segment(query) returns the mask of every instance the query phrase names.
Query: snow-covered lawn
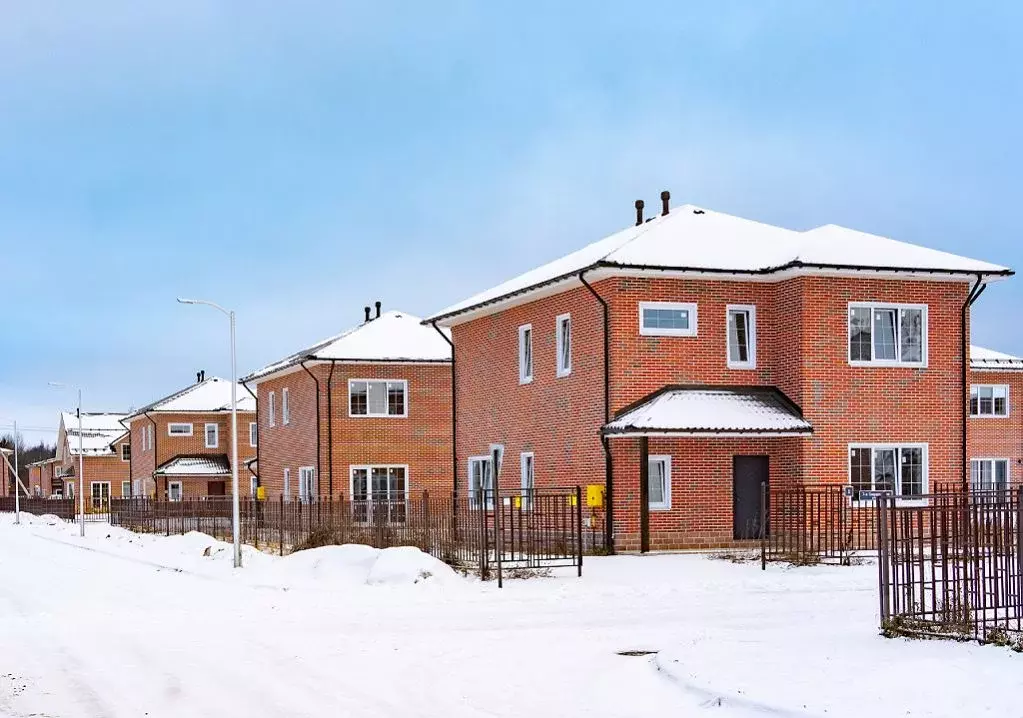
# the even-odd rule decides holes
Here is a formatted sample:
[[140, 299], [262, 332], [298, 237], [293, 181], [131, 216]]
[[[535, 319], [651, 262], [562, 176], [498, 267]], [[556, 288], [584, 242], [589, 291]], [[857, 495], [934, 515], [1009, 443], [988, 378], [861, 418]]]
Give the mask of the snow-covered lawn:
[[[1020, 716], [1023, 657], [997, 647], [885, 639], [877, 636], [876, 566], [760, 569], [689, 554], [588, 559], [582, 580], [571, 574], [506, 582], [505, 589], [461, 577], [412, 549], [378, 552], [364, 547], [331, 547], [280, 559], [246, 550], [247, 568], [232, 570], [229, 547], [199, 534], [168, 538], [136, 535], [102, 524], [90, 525], [84, 542], [74, 526], [29, 516], [18, 528], [8, 513], [0, 516], [0, 716], [444, 716], [701, 716]], [[620, 656], [619, 651], [655, 651], [648, 656]]]

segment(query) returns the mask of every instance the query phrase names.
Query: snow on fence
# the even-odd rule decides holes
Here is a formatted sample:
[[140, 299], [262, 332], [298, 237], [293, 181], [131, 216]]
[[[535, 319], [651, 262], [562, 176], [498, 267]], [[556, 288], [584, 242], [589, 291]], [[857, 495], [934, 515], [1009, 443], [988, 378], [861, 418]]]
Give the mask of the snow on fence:
[[[240, 533], [242, 542], [283, 555], [302, 548], [331, 544], [364, 544], [379, 548], [414, 546], [452, 565], [478, 571], [484, 578], [505, 568], [517, 569], [574, 566], [581, 572], [584, 541], [579, 487], [568, 490], [533, 492], [529, 495], [502, 495], [496, 503], [492, 492], [467, 498], [453, 494], [442, 495], [426, 491], [400, 500], [354, 500], [344, 497], [299, 501], [240, 499]], [[170, 535], [198, 531], [230, 542], [232, 507], [231, 497], [201, 497], [170, 501], [143, 498], [115, 499], [110, 500], [110, 523], [135, 531]]]
[[1012, 643], [1019, 651], [1023, 647], [1023, 489], [974, 487], [969, 490], [946, 490], [907, 504], [891, 498], [880, 499], [878, 532], [880, 609], [883, 632], [887, 635], [908, 635], [965, 639], [1004, 644]]

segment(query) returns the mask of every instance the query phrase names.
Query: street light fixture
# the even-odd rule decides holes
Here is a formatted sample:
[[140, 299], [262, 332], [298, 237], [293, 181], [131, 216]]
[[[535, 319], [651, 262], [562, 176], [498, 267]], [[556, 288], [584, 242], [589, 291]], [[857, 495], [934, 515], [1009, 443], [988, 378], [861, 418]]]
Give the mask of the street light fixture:
[[79, 510], [80, 536], [85, 537], [84, 466], [83, 433], [82, 424], [82, 388], [73, 386], [59, 382], [50, 381], [48, 384], [53, 387], [77, 389], [78, 444], [79, 454]]
[[204, 305], [216, 309], [228, 317], [230, 322], [231, 385], [231, 397], [232, 491], [232, 528], [234, 563], [234, 568], [240, 568], [242, 564], [242, 558], [240, 542], [240, 513], [238, 467], [237, 397], [237, 377], [235, 323], [235, 312], [210, 301], [195, 299], [189, 299], [178, 297], [177, 301], [182, 304], [195, 305]]

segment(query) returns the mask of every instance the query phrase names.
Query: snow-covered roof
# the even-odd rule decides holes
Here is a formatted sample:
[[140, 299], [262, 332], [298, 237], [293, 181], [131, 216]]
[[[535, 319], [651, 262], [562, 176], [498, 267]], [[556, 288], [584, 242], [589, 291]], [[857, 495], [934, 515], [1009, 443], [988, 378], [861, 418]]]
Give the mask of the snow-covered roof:
[[69, 454], [73, 456], [79, 455], [79, 443], [81, 443], [81, 453], [86, 456], [95, 455], [110, 455], [114, 453], [111, 444], [127, 433], [121, 422], [127, 415], [119, 413], [93, 413], [81, 412], [81, 442], [79, 442], [79, 423], [77, 414], [69, 412], [61, 412], [61, 425], [66, 441], [66, 447]]
[[430, 317], [427, 321], [439, 321], [560, 282], [578, 284], [577, 275], [585, 269], [671, 270], [696, 273], [769, 275], [783, 272], [886, 271], [900, 274], [1011, 275], [1009, 268], [830, 224], [806, 231], [790, 230], [685, 204], [641, 225], [633, 226], [455, 304]]
[[178, 456], [166, 462], [156, 469], [154, 473], [163, 476], [222, 476], [231, 474], [230, 464], [226, 455], [211, 455], [207, 456]]
[[[245, 377], [246, 382], [259, 380], [281, 370], [289, 368], [304, 361], [327, 360], [358, 362], [451, 362], [451, 345], [431, 327], [423, 325], [419, 317], [400, 311], [388, 311], [380, 316], [300, 351], [282, 360], [273, 363]], [[445, 336], [450, 337], [450, 333], [445, 331]]]
[[[231, 410], [231, 381], [217, 377], [211, 377], [152, 403], [135, 411], [131, 416], [135, 417], [148, 412], [188, 413], [222, 412]], [[256, 408], [256, 400], [245, 386], [239, 382], [236, 393], [238, 412], [254, 412]]]
[[1023, 358], [977, 346], [971, 344], [970, 351], [970, 361], [971, 369], [976, 370], [999, 371], [1023, 371]]
[[813, 433], [812, 425], [802, 418], [800, 409], [775, 387], [709, 387], [666, 387], [631, 409], [626, 410], [604, 427], [603, 432], [608, 436], [667, 435], [747, 435], [806, 434]]

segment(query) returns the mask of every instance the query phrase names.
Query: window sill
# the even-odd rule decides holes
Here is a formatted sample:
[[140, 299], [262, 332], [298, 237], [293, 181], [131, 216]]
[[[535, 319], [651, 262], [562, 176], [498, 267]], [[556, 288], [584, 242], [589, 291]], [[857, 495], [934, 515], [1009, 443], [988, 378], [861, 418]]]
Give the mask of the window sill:
[[756, 363], [740, 363], [728, 361], [727, 364], [727, 368], [731, 370], [756, 370]]
[[675, 330], [677, 331], [663, 330], [640, 329], [639, 336], [654, 337], [697, 337], [697, 331], [685, 330]]
[[982, 419], [986, 420], [993, 419], [1006, 419], [1011, 418], [1009, 414], [1002, 415], [992, 414], [970, 414], [969, 419]]
[[649, 505], [649, 511], [654, 512], [667, 512], [671, 510], [671, 505]]
[[556, 374], [557, 378], [563, 378], [567, 377], [571, 375], [571, 369], [566, 370], [558, 370]]
[[532, 383], [533, 381], [533, 377], [531, 376], [528, 378], [519, 378], [519, 385], [527, 385]]
[[399, 415], [381, 414], [361, 414], [357, 415], [349, 413], [348, 417], [352, 419], [403, 419], [408, 417], [407, 413]]
[[915, 369], [924, 369], [928, 368], [926, 362], [903, 362], [887, 360], [875, 361], [848, 360], [849, 366], [856, 367], [896, 368]]

